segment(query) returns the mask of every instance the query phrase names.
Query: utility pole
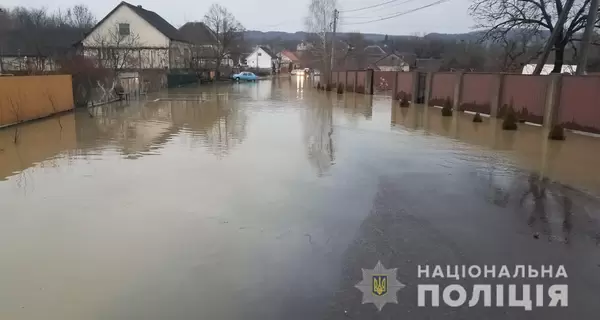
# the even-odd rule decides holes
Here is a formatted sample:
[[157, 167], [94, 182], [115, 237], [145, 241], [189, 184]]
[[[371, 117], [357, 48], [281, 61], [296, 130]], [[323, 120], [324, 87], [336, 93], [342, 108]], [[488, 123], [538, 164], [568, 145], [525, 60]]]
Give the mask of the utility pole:
[[330, 83], [330, 80], [333, 69], [335, 58], [335, 42], [337, 27], [337, 22], [339, 14], [339, 11], [336, 9], [334, 9], [333, 16], [333, 28], [331, 44], [331, 59], [329, 71], [329, 75], [328, 75], [327, 79], [329, 79], [328, 83]]
[[591, 0], [586, 25], [580, 47], [580, 55], [576, 71], [576, 75], [582, 75], [586, 73], [586, 69], [593, 32], [595, 25], [599, 4], [599, 0]]

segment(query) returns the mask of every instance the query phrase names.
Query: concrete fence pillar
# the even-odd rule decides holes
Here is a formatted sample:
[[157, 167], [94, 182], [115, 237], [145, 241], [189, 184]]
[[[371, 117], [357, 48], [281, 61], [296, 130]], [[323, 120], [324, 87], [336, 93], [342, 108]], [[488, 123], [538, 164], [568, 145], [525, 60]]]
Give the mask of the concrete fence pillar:
[[458, 72], [456, 76], [457, 78], [454, 89], [453, 104], [453, 108], [455, 111], [459, 110], [461, 99], [462, 90], [463, 84], [464, 72]]
[[396, 71], [393, 76], [392, 79], [392, 100], [397, 100], [398, 98], [398, 81], [399, 73], [401, 72]]
[[413, 71], [411, 77], [412, 75], [412, 80], [411, 97], [411, 101], [409, 101], [413, 104], [417, 103], [418, 99], [419, 87], [419, 72], [417, 71]]
[[562, 74], [551, 74], [548, 81], [546, 93], [545, 110], [544, 109], [543, 127], [547, 128], [551, 128], [558, 123], [559, 119], [560, 96], [561, 92], [562, 84]]
[[357, 86], [357, 79], [358, 71], [354, 71], [354, 75], [353, 88], [353, 92], [356, 92]]
[[504, 74], [498, 74], [494, 76], [492, 84], [491, 94], [490, 107], [490, 116], [493, 118], [497, 117], [501, 102], [503, 93], [504, 79]]
[[424, 106], [429, 106], [429, 103], [431, 95], [433, 80], [433, 75], [435, 75], [431, 72], [428, 72], [426, 76], [425, 91], [425, 95], [423, 103], [424, 103]]
[[349, 73], [346, 69], [345, 73], [344, 86], [344, 91], [345, 93], [348, 89], [347, 87], [348, 81], [348, 73]]
[[371, 95], [375, 94], [374, 93], [374, 87], [373, 89], [374, 81], [374, 70], [372, 69], [368, 69], [366, 74], [365, 83], [365, 90], [364, 94]]

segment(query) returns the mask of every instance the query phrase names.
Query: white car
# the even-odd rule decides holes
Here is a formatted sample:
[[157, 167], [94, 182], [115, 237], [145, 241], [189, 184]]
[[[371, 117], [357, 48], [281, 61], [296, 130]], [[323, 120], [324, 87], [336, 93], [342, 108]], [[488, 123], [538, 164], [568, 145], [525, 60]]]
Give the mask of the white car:
[[293, 69], [291, 72], [292, 75], [303, 75], [305, 74], [305, 70], [303, 69]]

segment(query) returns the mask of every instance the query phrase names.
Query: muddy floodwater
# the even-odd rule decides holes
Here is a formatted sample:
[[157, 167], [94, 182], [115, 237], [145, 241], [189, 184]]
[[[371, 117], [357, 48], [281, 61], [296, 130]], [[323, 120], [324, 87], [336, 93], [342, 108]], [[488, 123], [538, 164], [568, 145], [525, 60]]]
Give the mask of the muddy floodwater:
[[[143, 101], [109, 105], [0, 130], [0, 319], [121, 320], [148, 319], [599, 319], [600, 303], [600, 138], [569, 133], [565, 142], [548, 141], [542, 128], [521, 124], [517, 132], [504, 132], [494, 119], [485, 118], [483, 123], [471, 123], [471, 115], [464, 114], [443, 118], [439, 109], [420, 106], [401, 108], [387, 97], [317, 92], [306, 80], [279, 80], [174, 89], [149, 96]], [[417, 265], [508, 265], [512, 272], [516, 265], [565, 265], [567, 279], [500, 279], [502, 284], [569, 284], [569, 307], [547, 308], [467, 307], [417, 307], [417, 285], [434, 281], [418, 278]], [[378, 261], [397, 270], [397, 279], [407, 286], [398, 292], [398, 304], [387, 304], [380, 313], [373, 304], [361, 304], [363, 294], [354, 286], [362, 280], [361, 268], [372, 269]], [[458, 282], [471, 288], [478, 283], [496, 284], [498, 279], [439, 280], [440, 286]]]

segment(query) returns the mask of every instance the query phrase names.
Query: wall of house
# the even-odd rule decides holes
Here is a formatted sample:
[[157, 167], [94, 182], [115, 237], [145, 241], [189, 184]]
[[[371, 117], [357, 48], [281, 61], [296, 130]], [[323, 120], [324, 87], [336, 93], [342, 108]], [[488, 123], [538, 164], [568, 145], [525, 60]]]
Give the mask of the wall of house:
[[9, 73], [12, 71], [25, 71], [30, 70], [34, 72], [44, 72], [55, 71], [58, 67], [54, 60], [50, 58], [31, 57], [23, 56], [20, 57], [16, 56], [2, 56], [0, 59], [2, 63], [2, 67], [5, 73]]
[[43, 76], [12, 76], [0, 77], [0, 126], [8, 125], [44, 117], [57, 113], [73, 109], [74, 107], [71, 75], [47, 75]]
[[190, 65], [191, 59], [191, 45], [187, 43], [178, 41], [171, 41], [170, 54], [170, 68], [173, 69], [189, 68], [191, 64]]
[[98, 66], [100, 64], [106, 68], [112, 69], [115, 64], [117, 69], [124, 70], [151, 69], [162, 69], [169, 68], [169, 49], [165, 48], [155, 48], [133, 49], [126, 48], [120, 49], [115, 48], [110, 50], [115, 50], [119, 53], [111, 58], [99, 59], [100, 55], [100, 49], [96, 48], [86, 48], [83, 52], [86, 57], [90, 57], [96, 59]]
[[[122, 5], [100, 25], [82, 41], [85, 47], [98, 46], [100, 39], [109, 40], [114, 43], [116, 39], [111, 39], [110, 34], [118, 31], [118, 23], [129, 23], [131, 35], [129, 37], [135, 36], [139, 37], [136, 41], [138, 46], [149, 47], [155, 47], [168, 48], [170, 43], [170, 39], [157, 30], [150, 24], [125, 5]], [[120, 43], [132, 43], [131, 38], [124, 38]]]
[[272, 59], [264, 50], [260, 49], [251, 54], [246, 58], [248, 67], [252, 68], [267, 69], [271, 69], [272, 67]]

